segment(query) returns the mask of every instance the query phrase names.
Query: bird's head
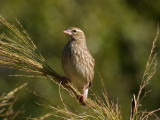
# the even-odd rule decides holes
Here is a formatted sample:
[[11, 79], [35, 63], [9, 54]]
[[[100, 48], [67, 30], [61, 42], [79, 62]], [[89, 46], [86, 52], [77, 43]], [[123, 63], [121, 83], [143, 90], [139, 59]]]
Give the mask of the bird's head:
[[64, 33], [67, 35], [68, 39], [72, 41], [83, 42], [85, 41], [85, 36], [84, 32], [80, 29], [75, 27], [71, 27], [66, 30], [64, 30]]

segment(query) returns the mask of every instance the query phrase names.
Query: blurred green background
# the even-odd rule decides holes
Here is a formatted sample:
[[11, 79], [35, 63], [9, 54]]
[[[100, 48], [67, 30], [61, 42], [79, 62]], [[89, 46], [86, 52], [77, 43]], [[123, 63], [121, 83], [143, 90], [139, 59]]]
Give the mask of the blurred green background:
[[[63, 47], [67, 41], [66, 37], [63, 33], [63, 30], [69, 27], [74, 26], [81, 28], [85, 32], [87, 39], [87, 44], [89, 49], [96, 61], [95, 72], [95, 78], [91, 88], [94, 92], [100, 96], [102, 96], [102, 90], [99, 73], [104, 81], [110, 100], [117, 102], [117, 98], [124, 119], [128, 119], [129, 117], [131, 99], [133, 94], [137, 94], [138, 90], [149, 54], [153, 39], [156, 35], [157, 26], [160, 19], [160, 0], [100, 0], [26, 0], [0, 0], [0, 13], [9, 21], [16, 24], [15, 19], [16, 17], [28, 33], [50, 66], [51, 66], [60, 74], [64, 74], [61, 65], [61, 55]], [[0, 94], [7, 92], [25, 82], [29, 82], [28, 88], [35, 91], [50, 101], [55, 105], [61, 106], [62, 104], [59, 97], [58, 91], [59, 87], [55, 84], [51, 84], [48, 80], [40, 78], [9, 77], [10, 74], [18, 74], [21, 72], [4, 68], [0, 68]], [[44, 114], [49, 111], [44, 107], [38, 105], [34, 102], [43, 102], [26, 90], [20, 92], [18, 101], [15, 109], [20, 108], [23, 104], [24, 116], [29, 117], [36, 117]], [[142, 102], [143, 104], [142, 108], [149, 110], [160, 107], [160, 75], [159, 58], [158, 61], [157, 72], [146, 90], [153, 90]], [[83, 110], [65, 91], [61, 90], [62, 96], [66, 104], [67, 104], [82, 112]], [[158, 48], [159, 47], [159, 40], [158, 43]]]

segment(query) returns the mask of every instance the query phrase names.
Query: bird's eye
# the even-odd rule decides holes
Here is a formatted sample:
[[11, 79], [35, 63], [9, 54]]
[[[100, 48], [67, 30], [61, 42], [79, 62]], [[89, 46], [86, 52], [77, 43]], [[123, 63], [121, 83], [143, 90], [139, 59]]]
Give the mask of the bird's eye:
[[73, 34], [74, 33], [78, 32], [76, 30], [72, 30]]

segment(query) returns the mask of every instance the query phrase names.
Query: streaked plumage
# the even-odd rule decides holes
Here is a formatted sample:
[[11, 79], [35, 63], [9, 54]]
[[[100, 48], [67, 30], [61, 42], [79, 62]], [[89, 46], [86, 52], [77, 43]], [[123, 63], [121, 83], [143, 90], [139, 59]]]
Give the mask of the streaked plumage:
[[72, 27], [68, 29], [63, 32], [67, 35], [68, 41], [68, 42], [64, 47], [62, 57], [62, 62], [63, 70], [70, 80], [72, 85], [81, 93], [84, 98], [87, 98], [88, 93], [88, 89], [91, 84], [92, 81], [94, 76], [94, 60], [91, 55], [86, 45], [86, 39], [83, 31], [78, 28], [74, 27]]

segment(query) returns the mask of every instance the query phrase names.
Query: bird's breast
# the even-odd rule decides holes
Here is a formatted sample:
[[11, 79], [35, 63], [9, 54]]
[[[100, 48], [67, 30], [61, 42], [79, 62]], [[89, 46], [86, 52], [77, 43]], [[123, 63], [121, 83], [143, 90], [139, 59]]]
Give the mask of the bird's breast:
[[66, 74], [71, 80], [72, 84], [77, 84], [82, 85], [80, 84], [87, 85], [92, 81], [94, 74], [94, 60], [90, 54], [86, 46], [82, 46], [77, 44], [67, 44], [64, 48], [62, 58], [62, 63], [64, 71]]

